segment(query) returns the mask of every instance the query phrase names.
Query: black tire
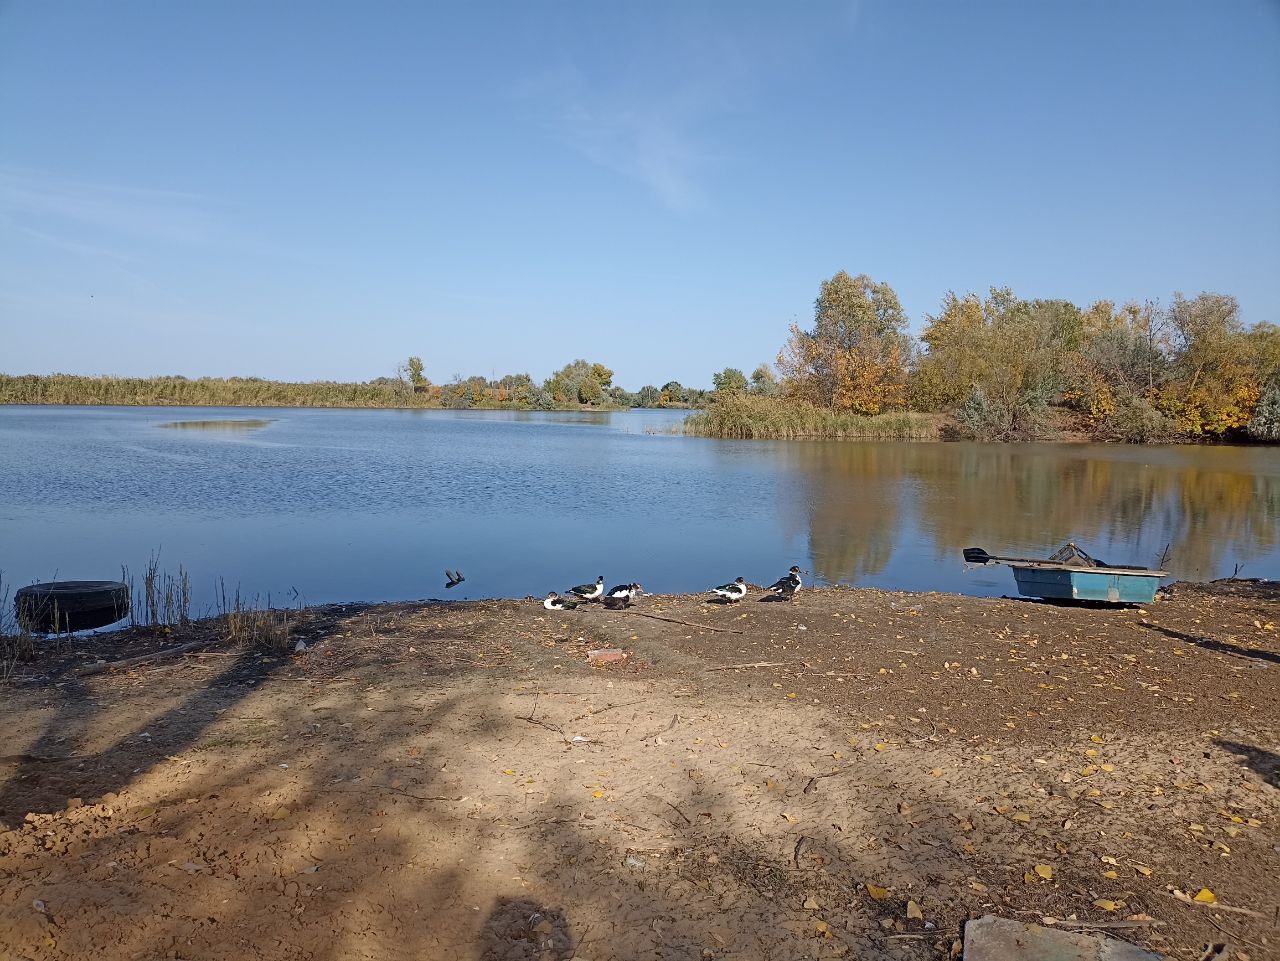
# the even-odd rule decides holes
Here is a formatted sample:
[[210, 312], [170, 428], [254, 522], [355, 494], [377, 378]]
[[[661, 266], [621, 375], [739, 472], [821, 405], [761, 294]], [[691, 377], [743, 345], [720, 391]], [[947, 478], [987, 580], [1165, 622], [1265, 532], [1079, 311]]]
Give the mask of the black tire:
[[15, 594], [15, 610], [19, 624], [23, 628], [34, 633], [53, 633], [86, 630], [109, 625], [127, 616], [129, 612], [129, 589], [125, 583], [110, 581], [67, 581], [30, 585], [19, 589]]

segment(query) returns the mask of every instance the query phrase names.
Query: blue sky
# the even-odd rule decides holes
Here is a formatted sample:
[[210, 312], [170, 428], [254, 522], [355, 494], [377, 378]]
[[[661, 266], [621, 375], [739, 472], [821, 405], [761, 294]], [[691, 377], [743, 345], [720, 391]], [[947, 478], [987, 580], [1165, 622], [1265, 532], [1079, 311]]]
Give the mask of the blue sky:
[[945, 293], [1008, 285], [1023, 297], [1147, 299], [1211, 290], [1237, 295], [1247, 322], [1280, 321], [1280, 2], [1029, 2], [662, 3], [532, 2], [470, 4], [0, 1], [0, 371], [366, 379], [390, 373], [407, 354], [421, 354], [430, 378], [527, 371], [540, 378], [576, 356], [608, 364], [625, 387], [674, 379], [703, 386], [726, 364], [747, 369], [774, 356], [791, 321], [808, 322], [819, 283], [840, 268], [892, 283], [917, 330]]

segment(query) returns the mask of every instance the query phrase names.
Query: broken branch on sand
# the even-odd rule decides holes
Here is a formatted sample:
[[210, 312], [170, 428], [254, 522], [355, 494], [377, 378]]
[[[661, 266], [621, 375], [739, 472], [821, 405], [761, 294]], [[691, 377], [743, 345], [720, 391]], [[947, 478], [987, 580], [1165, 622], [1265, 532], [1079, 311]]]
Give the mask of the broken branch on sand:
[[102, 673], [115, 668], [136, 666], [156, 660], [185, 653], [218, 642], [205, 639], [187, 643], [147, 654], [129, 658], [92, 664], [77, 670], [77, 675], [82, 677]]
[[657, 615], [645, 612], [630, 610], [625, 610], [620, 613], [649, 618], [691, 627], [701, 630], [739, 634], [744, 634], [742, 630], [718, 627], [681, 620]]

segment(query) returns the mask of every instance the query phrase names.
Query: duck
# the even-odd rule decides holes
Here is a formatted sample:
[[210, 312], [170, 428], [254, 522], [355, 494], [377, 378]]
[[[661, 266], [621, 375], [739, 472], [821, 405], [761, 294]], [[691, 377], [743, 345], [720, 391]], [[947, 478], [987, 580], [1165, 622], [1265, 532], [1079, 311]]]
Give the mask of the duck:
[[461, 571], [451, 571], [447, 568], [444, 572], [447, 580], [445, 585], [446, 589], [451, 589], [466, 580]]
[[748, 589], [744, 578], [740, 576], [733, 582], [714, 588], [709, 592], [723, 599], [728, 603], [734, 603], [741, 600], [746, 596]]
[[643, 591], [642, 586], [638, 583], [617, 585], [604, 595], [603, 600], [605, 606], [614, 609], [624, 608], [630, 605]]
[[571, 595], [580, 600], [591, 601], [598, 600], [602, 595], [604, 591], [604, 578], [600, 574], [594, 584], [585, 584], [576, 586], [568, 590], [566, 594]]
[[767, 589], [783, 599], [791, 600], [800, 589], [802, 585], [799, 568], [793, 565], [785, 575]]
[[578, 602], [562, 597], [554, 591], [548, 594], [542, 603], [545, 609], [553, 611], [573, 610], [578, 606]]

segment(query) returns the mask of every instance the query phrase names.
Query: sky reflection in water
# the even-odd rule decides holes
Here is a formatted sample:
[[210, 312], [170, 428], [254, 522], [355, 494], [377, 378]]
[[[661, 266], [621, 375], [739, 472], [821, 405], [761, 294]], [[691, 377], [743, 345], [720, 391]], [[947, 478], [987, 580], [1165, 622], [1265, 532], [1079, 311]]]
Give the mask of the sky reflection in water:
[[[138, 576], [150, 553], [159, 549], [162, 568], [190, 570], [197, 609], [211, 609], [217, 578], [278, 602], [539, 595], [603, 575], [609, 583], [638, 580], [653, 592], [697, 591], [742, 575], [754, 583], [771, 582], [793, 562], [833, 582], [909, 590], [943, 590], [990, 595], [1015, 592], [1008, 569], [964, 570], [960, 550], [971, 545], [1023, 557], [1048, 552], [1070, 539], [1113, 563], [1155, 564], [1168, 544], [1166, 567], [1180, 577], [1205, 579], [1228, 574], [1240, 562], [1243, 576], [1280, 577], [1280, 448], [714, 441], [674, 436], [684, 412], [573, 413], [275, 410], [250, 418], [233, 409], [183, 409], [179, 422], [255, 424], [251, 427], [156, 430], [175, 423], [174, 408], [0, 408], [0, 569], [8, 586], [55, 578], [112, 578], [126, 565]], [[454, 592], [443, 588], [445, 567], [462, 569], [468, 580]]]

